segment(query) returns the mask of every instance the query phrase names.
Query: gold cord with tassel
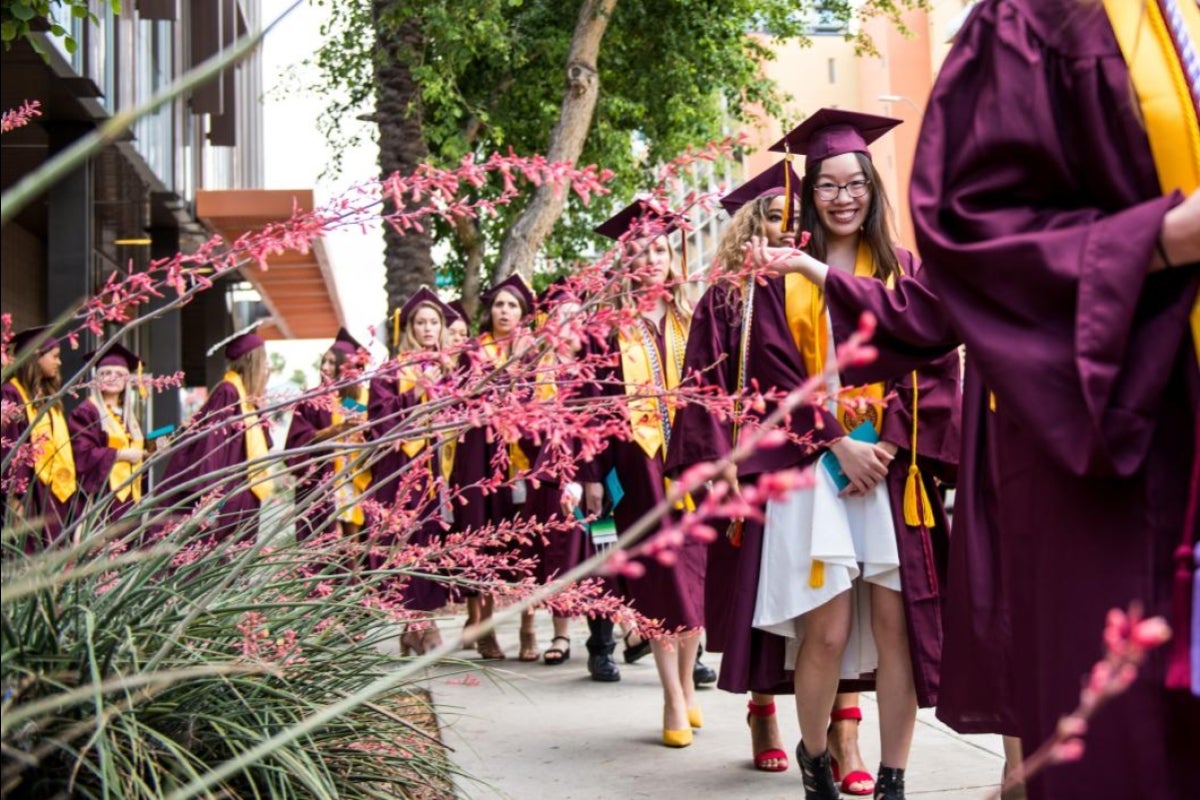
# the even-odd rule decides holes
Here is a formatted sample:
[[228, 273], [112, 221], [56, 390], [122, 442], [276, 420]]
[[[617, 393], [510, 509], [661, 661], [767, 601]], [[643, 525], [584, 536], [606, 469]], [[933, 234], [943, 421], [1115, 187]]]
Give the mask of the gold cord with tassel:
[[935, 523], [929, 499], [918, 465], [918, 374], [915, 370], [912, 374], [913, 387], [911, 461], [908, 470], [903, 500], [903, 507], [905, 524], [911, 527], [933, 528]]

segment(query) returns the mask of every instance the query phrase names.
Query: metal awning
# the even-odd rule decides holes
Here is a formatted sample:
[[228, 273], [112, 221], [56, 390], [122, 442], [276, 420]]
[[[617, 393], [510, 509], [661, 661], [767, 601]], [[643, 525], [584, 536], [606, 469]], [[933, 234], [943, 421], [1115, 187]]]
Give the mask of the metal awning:
[[[266, 338], [288, 339], [332, 338], [345, 320], [324, 243], [317, 239], [308, 253], [293, 251], [270, 257], [266, 272], [255, 266], [242, 269], [243, 276], [260, 294], [273, 319], [258, 331]], [[232, 242], [247, 232], [258, 230], [271, 223], [289, 220], [296, 209], [307, 211], [313, 208], [313, 190], [199, 190], [196, 194], [196, 216], [213, 232]]]

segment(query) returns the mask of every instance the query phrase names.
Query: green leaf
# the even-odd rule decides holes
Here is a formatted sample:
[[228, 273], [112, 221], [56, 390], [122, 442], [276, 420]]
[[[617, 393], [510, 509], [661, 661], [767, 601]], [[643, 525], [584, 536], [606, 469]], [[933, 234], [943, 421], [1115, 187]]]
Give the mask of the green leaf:
[[81, 5], [72, 4], [71, 8], [71, 12], [73, 16], [80, 19], [84, 19], [88, 18], [90, 12], [85, 4]]
[[27, 4], [18, 2], [11, 5], [8, 10], [16, 19], [27, 22], [36, 16], [34, 9]]
[[64, 47], [68, 53], [74, 55], [78, 49], [78, 43], [72, 36], [68, 36], [63, 40]]
[[0, 40], [6, 43], [14, 41], [17, 37], [17, 28], [15, 23], [9, 19], [0, 24]]

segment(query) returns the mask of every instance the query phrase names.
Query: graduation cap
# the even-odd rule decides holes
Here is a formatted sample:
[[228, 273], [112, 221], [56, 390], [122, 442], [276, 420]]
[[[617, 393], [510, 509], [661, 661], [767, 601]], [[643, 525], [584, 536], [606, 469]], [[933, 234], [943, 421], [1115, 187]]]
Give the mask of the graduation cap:
[[398, 347], [400, 342], [400, 334], [407, 326], [411, 317], [421, 305], [431, 305], [437, 309], [442, 318], [444, 323], [448, 323], [455, 315], [454, 311], [434, 292], [426, 286], [422, 286], [409, 297], [402, 307], [396, 310], [393, 315], [393, 348]]
[[506, 290], [519, 297], [526, 313], [534, 308], [535, 298], [533, 291], [519, 273], [514, 273], [503, 280], [493, 285], [482, 297], [483, 304], [487, 307], [491, 305], [499, 291]]
[[131, 373], [139, 371], [143, 366], [143, 360], [133, 352], [119, 343], [113, 343], [101, 350], [94, 350], [83, 355], [82, 358], [85, 362], [89, 361], [99, 353], [95, 366], [97, 369], [104, 366], [121, 366], [127, 368]]
[[563, 302], [579, 302], [579, 298], [569, 285], [566, 277], [562, 276], [554, 280], [537, 296], [538, 305], [544, 310], [548, 310], [550, 305]]
[[355, 356], [363, 347], [344, 327], [340, 327], [330, 348], [336, 350], [348, 356]]
[[118, 366], [125, 367], [131, 373], [137, 373], [137, 390], [139, 395], [144, 398], [148, 393], [142, 379], [144, 363], [140, 357], [120, 343], [115, 342], [100, 350], [95, 350], [83, 355], [82, 359], [86, 362], [91, 360], [96, 354], [101, 353], [95, 365], [95, 370], [107, 366]]
[[214, 344], [207, 352], [208, 357], [214, 355], [220, 348], [224, 347], [224, 356], [226, 360], [233, 361], [243, 356], [257, 348], [265, 346], [265, 340], [254, 332], [263, 322], [259, 320]]
[[[602, 236], [618, 241], [624, 236], [631, 233], [635, 236], [649, 235], [666, 236], [683, 227], [688, 221], [686, 216], [667, 210], [659, 210], [650, 200], [638, 199], [595, 228], [594, 232]], [[688, 277], [686, 246], [687, 236], [682, 238], [681, 255], [681, 266], [684, 280]]]
[[[469, 325], [469, 316], [461, 300], [454, 300], [447, 303], [447, 306], [454, 315], [465, 324]], [[453, 322], [453, 319], [447, 319], [447, 323]]]
[[771, 151], [805, 155], [811, 161], [818, 161], [845, 153], [856, 152], [869, 155], [868, 145], [882, 136], [903, 121], [897, 119], [832, 108], [821, 108], [770, 147]]
[[782, 224], [783, 230], [789, 230], [795, 217], [795, 202], [800, 194], [801, 180], [794, 172], [790, 160], [786, 159], [769, 167], [719, 199], [719, 203], [731, 216], [745, 205], [757, 199], [767, 197], [784, 196], [788, 198], [785, 203]]
[[681, 227], [687, 220], [685, 216], [669, 211], [660, 211], [648, 199], [638, 199], [594, 229], [595, 233], [614, 240], [619, 240], [632, 230], [635, 234], [643, 231], [648, 234], [653, 232], [657, 235], [668, 235]]
[[54, 337], [49, 335], [50, 326], [39, 326], [20, 331], [14, 334], [11, 343], [13, 354], [19, 354], [40, 340], [39, 353], [46, 353], [60, 346], [60, 341]]

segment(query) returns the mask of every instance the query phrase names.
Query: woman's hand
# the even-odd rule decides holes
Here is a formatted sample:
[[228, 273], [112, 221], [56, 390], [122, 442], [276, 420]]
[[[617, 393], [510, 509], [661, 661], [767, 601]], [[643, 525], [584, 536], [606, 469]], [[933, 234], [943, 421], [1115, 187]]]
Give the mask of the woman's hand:
[[582, 484], [583, 492], [583, 499], [585, 512], [589, 516], [598, 518], [603, 513], [603, 504], [604, 488], [602, 484], [598, 482], [586, 482]]
[[793, 273], [801, 274], [823, 289], [829, 267], [801, 250], [785, 247], [771, 247], [765, 237], [753, 236], [750, 241], [743, 246], [743, 250], [756, 268], [764, 269], [771, 276]]
[[145, 456], [145, 451], [140, 448], [131, 448], [118, 449], [117, 460], [127, 462], [135, 465], [141, 463]]
[[560, 509], [564, 517], [571, 517], [576, 509], [579, 505], [583, 495], [583, 488], [578, 482], [570, 482], [562, 487], [560, 495]]
[[1167, 267], [1168, 261], [1171, 266], [1178, 266], [1200, 262], [1200, 190], [1195, 190], [1182, 203], [1167, 212], [1163, 220], [1156, 249], [1149, 270], [1153, 272]]
[[888, 466], [895, 455], [881, 444], [875, 444], [859, 441], [846, 436], [829, 446], [851, 484], [842, 491], [842, 496], [862, 496], [874, 489], [887, 476]]

